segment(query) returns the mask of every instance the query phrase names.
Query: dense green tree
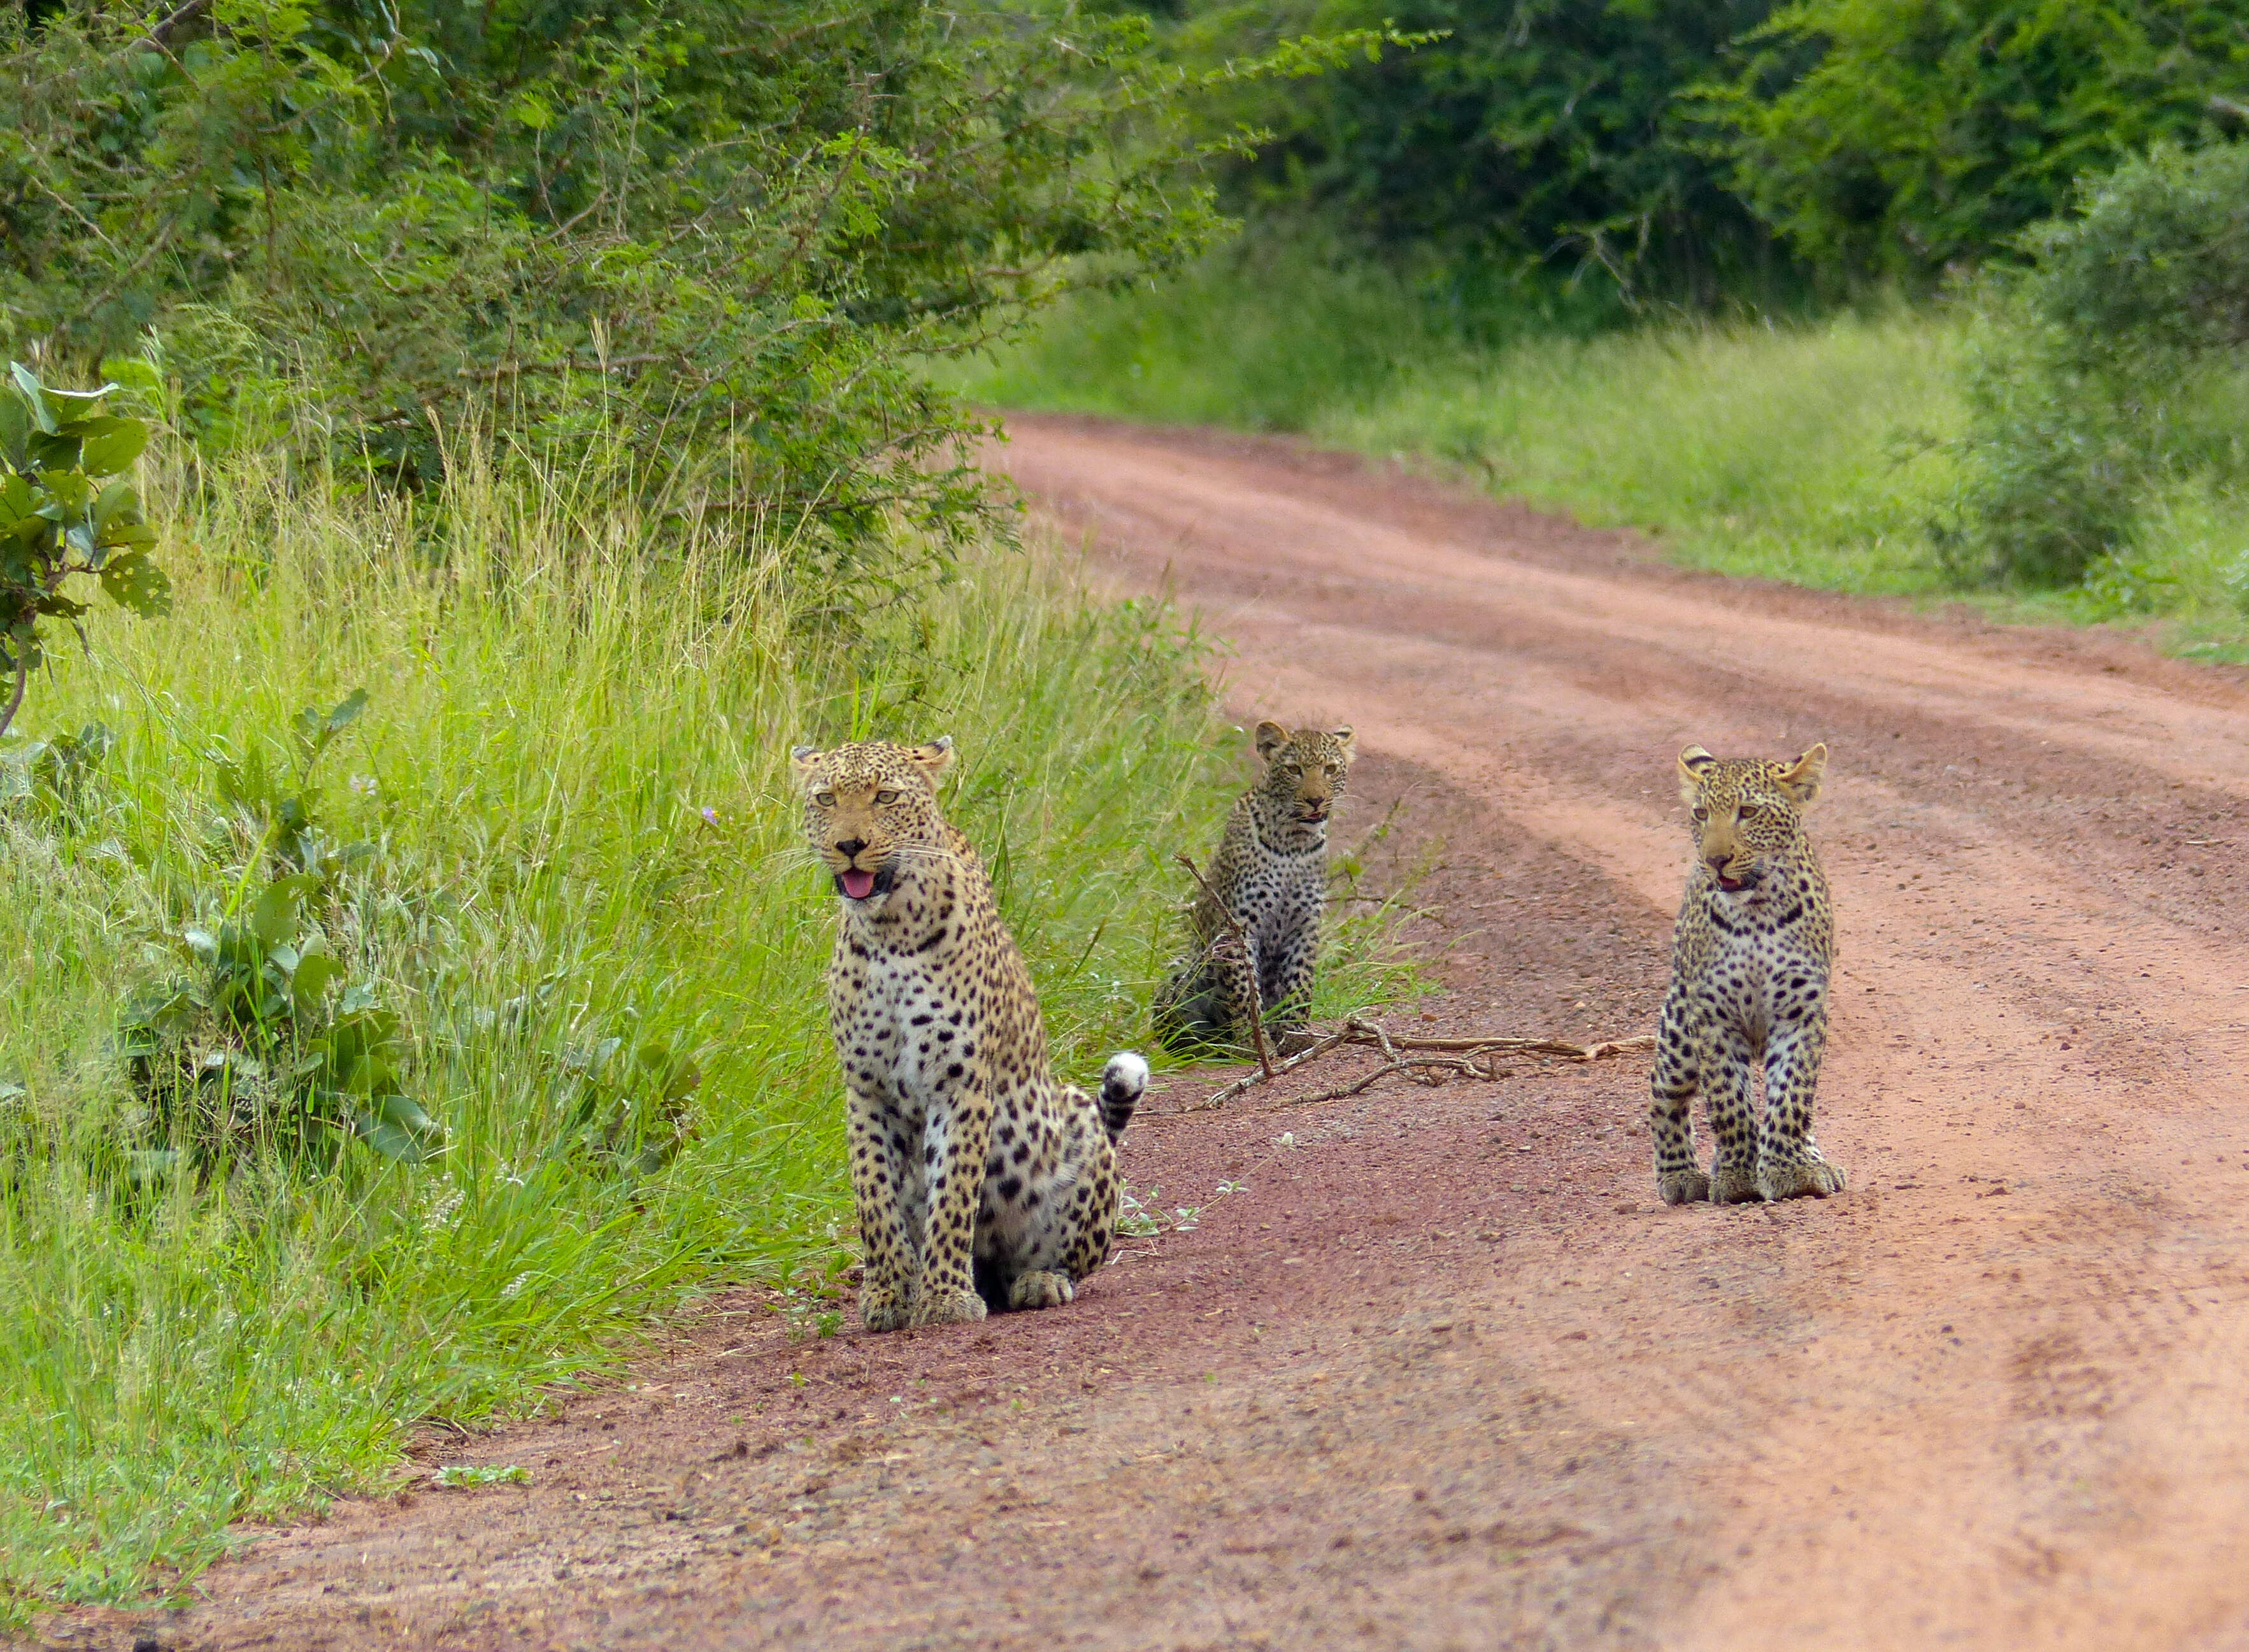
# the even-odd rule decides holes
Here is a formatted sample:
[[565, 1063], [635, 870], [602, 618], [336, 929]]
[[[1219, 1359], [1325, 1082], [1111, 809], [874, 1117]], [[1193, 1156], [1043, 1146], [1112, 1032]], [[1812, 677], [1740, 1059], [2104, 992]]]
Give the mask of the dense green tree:
[[1804, 0], [1778, 10], [1751, 39], [1758, 54], [1727, 89], [1713, 91], [1702, 106], [1732, 158], [1730, 186], [1813, 266], [1842, 280], [1869, 275], [1920, 279], [1988, 258], [2028, 224], [2062, 211], [2079, 177], [2104, 173], [2159, 139], [2193, 141], [2248, 114], [2232, 102], [2249, 84], [2249, 3], [2233, 0]]
[[[437, 462], [437, 429], [499, 409], [516, 442], [543, 451], [625, 439], [665, 466], [683, 448], [727, 460], [704, 468], [740, 507], [846, 540], [899, 510], [939, 529], [973, 519], [979, 480], [944, 455], [973, 423], [916, 372], [915, 359], [1002, 332], [1072, 280], [1125, 279], [1193, 257], [1221, 227], [1181, 104], [1198, 78], [1154, 60], [1145, 17], [945, 9], [915, 0], [203, 0], [153, 8], [132, 0], [73, 0], [40, 19], [0, 19], [0, 335], [20, 354], [96, 356], [157, 330], [205, 441], [260, 440], [269, 414], [410, 479]], [[1315, 68], [1351, 43], [1292, 44], [1202, 79]]]
[[1251, 45], [1298, 31], [1372, 26], [1391, 17], [1405, 31], [1442, 31], [1442, 38], [1413, 52], [1355, 64], [1309, 86], [1248, 87], [1237, 103], [1238, 118], [1274, 130], [1277, 139], [1235, 169], [1236, 200], [1312, 209], [1370, 243], [1393, 249], [1434, 244], [1453, 255], [1609, 278], [1626, 293], [1708, 301], [1727, 290], [1767, 290], [1778, 272], [1767, 231], [1724, 186], [1724, 167], [1686, 115], [1681, 94], [1701, 83], [1736, 73], [1731, 42], [1765, 20], [1771, 0], [1522, 0], [1502, 6], [1454, 0], [1269, 0], [1207, 8], [1192, 20], [1186, 39], [1205, 54]]

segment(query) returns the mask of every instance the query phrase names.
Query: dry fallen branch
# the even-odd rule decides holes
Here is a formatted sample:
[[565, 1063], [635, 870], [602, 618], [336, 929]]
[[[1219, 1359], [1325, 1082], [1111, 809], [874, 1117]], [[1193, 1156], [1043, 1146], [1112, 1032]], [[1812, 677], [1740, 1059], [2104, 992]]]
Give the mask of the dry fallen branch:
[[1345, 1045], [1371, 1046], [1381, 1050], [1386, 1064], [1345, 1086], [1290, 1098], [1278, 1105], [1297, 1105], [1360, 1094], [1384, 1077], [1404, 1072], [1437, 1073], [1457, 1073], [1484, 1082], [1500, 1082], [1509, 1075], [1498, 1063], [1507, 1057], [1546, 1057], [1579, 1063], [1654, 1049], [1653, 1035], [1640, 1035], [1585, 1044], [1551, 1037], [1494, 1035], [1421, 1037], [1394, 1034], [1377, 1022], [1353, 1014], [1339, 1030], [1324, 1035], [1313, 1046], [1276, 1067], [1269, 1063], [1210, 1094], [1197, 1110], [1216, 1108], [1233, 1097]]

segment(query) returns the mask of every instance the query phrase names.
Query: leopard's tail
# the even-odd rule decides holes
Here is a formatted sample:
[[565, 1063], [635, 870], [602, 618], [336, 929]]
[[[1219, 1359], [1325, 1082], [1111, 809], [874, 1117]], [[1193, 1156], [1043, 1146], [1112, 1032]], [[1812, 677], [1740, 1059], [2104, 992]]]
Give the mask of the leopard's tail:
[[1122, 1137], [1150, 1080], [1150, 1068], [1145, 1058], [1136, 1053], [1125, 1052], [1112, 1056], [1104, 1067], [1099, 1097], [1100, 1112], [1107, 1134], [1113, 1145]]

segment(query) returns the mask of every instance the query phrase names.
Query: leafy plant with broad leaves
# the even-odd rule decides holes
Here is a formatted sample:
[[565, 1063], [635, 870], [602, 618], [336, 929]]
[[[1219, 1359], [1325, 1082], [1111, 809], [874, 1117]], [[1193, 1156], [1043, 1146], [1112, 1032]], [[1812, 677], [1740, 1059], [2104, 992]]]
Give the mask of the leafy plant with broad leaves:
[[163, 938], [181, 967], [131, 1000], [120, 1017], [120, 1043], [146, 1112], [130, 1166], [141, 1180], [175, 1171], [184, 1151], [200, 1169], [260, 1149], [288, 1160], [330, 1169], [354, 1139], [388, 1160], [418, 1163], [442, 1145], [442, 1130], [402, 1089], [408, 1050], [397, 1013], [382, 1004], [373, 982], [350, 981], [317, 915], [344, 871], [373, 856], [370, 843], [340, 841], [320, 827], [313, 769], [333, 740], [363, 712], [368, 695], [359, 690], [326, 712], [307, 708], [292, 720], [295, 768], [277, 777], [262, 758], [220, 763], [220, 796], [235, 819], [252, 824], [258, 839], [224, 913], [214, 923], [187, 925]]
[[169, 582], [149, 555], [156, 537], [146, 522], [137, 491], [127, 474], [149, 439], [148, 427], [139, 419], [99, 410], [113, 383], [91, 391], [63, 391], [45, 386], [28, 368], [11, 361], [6, 383], [0, 386], [0, 667], [14, 678], [12, 690], [0, 715], [0, 732], [4, 732], [21, 706], [31, 672], [43, 660], [43, 623], [57, 619], [77, 626], [87, 609], [68, 589], [74, 577], [91, 577], [121, 607], [148, 616], [169, 609]]

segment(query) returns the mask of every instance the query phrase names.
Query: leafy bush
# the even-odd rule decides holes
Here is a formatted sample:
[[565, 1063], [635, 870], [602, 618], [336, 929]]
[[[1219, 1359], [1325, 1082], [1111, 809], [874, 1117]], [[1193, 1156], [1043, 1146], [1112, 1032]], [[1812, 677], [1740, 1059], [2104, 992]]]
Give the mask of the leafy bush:
[[1966, 380], [1970, 423], [1961, 444], [1964, 481], [1952, 554], [1962, 574], [2041, 585], [2070, 584], [2129, 543], [2136, 519], [2156, 490], [2194, 475], [2232, 481], [2248, 473], [2232, 386], [2249, 331], [2249, 145], [2225, 144], [2195, 152], [2164, 147], [2086, 188], [2074, 214], [2035, 228], [2021, 240], [2030, 267], [1990, 282]]
[[124, 475], [148, 444], [148, 428], [139, 419], [100, 413], [101, 400], [115, 385], [84, 392], [53, 390], [20, 363], [10, 362], [8, 381], [0, 392], [0, 667], [14, 680], [0, 714], [0, 733], [4, 733], [22, 705], [31, 673], [44, 659], [43, 621], [59, 620], [76, 625], [87, 606], [69, 592], [73, 578], [92, 578], [118, 604], [141, 615], [162, 611], [169, 604], [169, 582], [149, 555], [157, 537], [144, 520], [137, 489]]
[[[443, 0], [210, 0], [146, 24], [138, 8], [76, 0], [32, 21], [15, 9], [0, 24], [0, 334], [80, 357], [122, 349], [153, 327], [182, 380], [188, 430], [207, 446], [272, 441], [365, 473], [427, 484], [444, 465], [439, 430], [485, 420], [519, 451], [568, 459], [622, 450], [643, 480], [667, 485], [682, 451], [715, 458], [680, 494], [698, 511], [731, 510], [833, 551], [898, 518], [940, 538], [968, 530], [989, 501], [959, 445], [981, 427], [913, 369], [917, 359], [1001, 333], [1064, 286], [1176, 266], [1221, 229], [1180, 107], [1199, 79], [1153, 62], [1145, 19], [947, 10], [922, 0], [501, 0], [468, 10]], [[1353, 42], [1290, 43], [1200, 80], [1316, 69]]]
[[1705, 89], [1700, 111], [1720, 131], [1730, 189], [1833, 284], [1874, 275], [1923, 280], [1957, 263], [1974, 264], [2004, 251], [2019, 230], [2065, 210], [2080, 177], [2105, 170], [2158, 139], [2191, 139], [2244, 114], [2234, 101], [2249, 64], [2240, 6], [2223, 0], [2177, 4], [2140, 0], [2094, 6], [2046, 0], [1796, 0], [1750, 37], [1756, 58], [1730, 85]]
[[368, 696], [358, 690], [325, 713], [308, 708], [292, 719], [296, 769], [284, 782], [271, 774], [261, 754], [218, 764], [224, 829], [251, 839], [248, 857], [216, 921], [188, 923], [165, 938], [184, 968], [135, 993], [119, 1017], [119, 1043], [141, 1105], [128, 1114], [127, 1164], [138, 1180], [175, 1171], [183, 1155], [203, 1172], [249, 1156], [332, 1169], [345, 1142], [355, 1139], [387, 1160], [420, 1162], [443, 1136], [434, 1120], [402, 1091], [407, 1046], [396, 1012], [382, 1007], [373, 982], [352, 980], [317, 917], [344, 871], [373, 857], [371, 843], [338, 841], [320, 829], [313, 772], [330, 743], [364, 711]]
[[1235, 93], [1224, 113], [1276, 134], [1276, 141], [1232, 163], [1229, 203], [1310, 211], [1387, 253], [1432, 248], [1455, 267], [1551, 270], [1591, 287], [1613, 306], [1616, 297], [1711, 300], [1784, 289], [1793, 278], [1761, 224], [1733, 196], [1678, 102], [1683, 90], [1730, 72], [1734, 39], [1767, 17], [1771, 0], [1705, 0], [1658, 6], [1613, 0], [1582, 4], [1552, 0], [1496, 6], [1462, 0], [1269, 0], [1249, 5], [1210, 0], [1194, 7], [1182, 35], [1183, 49], [1208, 57], [1251, 48], [1292, 31], [1394, 26], [1442, 36], [1410, 52], [1357, 63], [1303, 87], [1251, 82]]

